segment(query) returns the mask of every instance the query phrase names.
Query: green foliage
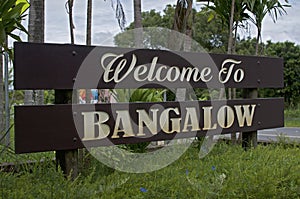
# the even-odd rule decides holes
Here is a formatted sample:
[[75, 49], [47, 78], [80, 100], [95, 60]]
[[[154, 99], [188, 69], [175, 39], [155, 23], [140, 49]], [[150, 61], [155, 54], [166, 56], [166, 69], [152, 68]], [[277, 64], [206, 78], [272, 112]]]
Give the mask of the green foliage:
[[[159, 27], [171, 29], [174, 19], [174, 13], [175, 7], [170, 5], [167, 5], [164, 11], [164, 15], [162, 16], [160, 12], [157, 12], [153, 9], [149, 11], [145, 12], [142, 12], [142, 24], [144, 28], [147, 27]], [[144, 39], [143, 43], [145, 47], [153, 49], [158, 49], [162, 46], [166, 46], [165, 42], [169, 40], [167, 38], [169, 35], [162, 29], [145, 29], [143, 35], [144, 33]], [[123, 32], [118, 34], [114, 37], [114, 41], [117, 46], [122, 47], [133, 47], [135, 46], [134, 37], [134, 31], [129, 31], [134, 29], [134, 24], [133, 22], [125, 29], [127, 30]], [[147, 36], [147, 34], [151, 35], [151, 37]]]
[[163, 94], [165, 91], [166, 90], [150, 89], [116, 89], [112, 90], [113, 97], [119, 102], [161, 102], [163, 99]]
[[44, 93], [44, 104], [54, 104], [55, 95], [54, 94], [54, 90], [45, 90]]
[[216, 53], [225, 53], [228, 43], [228, 30], [222, 25], [221, 20], [217, 15], [214, 20], [209, 21], [210, 13], [207, 9], [204, 9], [199, 12], [196, 13], [195, 16], [193, 27], [193, 39], [199, 43], [206, 51]]
[[256, 39], [247, 38], [247, 39], [238, 40], [236, 43], [236, 53], [240, 55], [254, 55], [255, 53], [256, 43]]
[[80, 176], [74, 181], [66, 180], [61, 171], [57, 171], [53, 162], [39, 164], [28, 170], [16, 174], [0, 172], [0, 198], [43, 198], [47, 199], [64, 198], [98, 198], [109, 199], [138, 198], [224, 198], [300, 198], [300, 149], [293, 146], [287, 147], [281, 144], [277, 145], [260, 146], [256, 149], [245, 152], [241, 147], [227, 145], [220, 143], [215, 146], [211, 153], [202, 159], [198, 159], [198, 150], [195, 148], [191, 148], [177, 161], [163, 169], [149, 173], [141, 174], [127, 174], [116, 171], [114, 172], [109, 171], [101, 164], [93, 160], [91, 169], [86, 168], [86, 173]]
[[[228, 40], [228, 31], [224, 28], [222, 26], [219, 18], [208, 23], [209, 13], [205, 9], [197, 13], [194, 9], [193, 12], [194, 12], [193, 25], [193, 39], [202, 47], [207, 51], [219, 53], [225, 53]], [[175, 6], [167, 5], [162, 13], [153, 10], [142, 13], [142, 21], [143, 27], [160, 27], [168, 29], [172, 29], [172, 26], [174, 22], [174, 18]], [[161, 49], [161, 47], [166, 47], [169, 40], [169, 33], [165, 29], [154, 28], [150, 29], [145, 29], [143, 33], [149, 35], [144, 36], [144, 46], [148, 48], [155, 49]], [[124, 47], [134, 47], [134, 31], [128, 31], [134, 29], [134, 25], [132, 22], [126, 29], [127, 31], [120, 33], [115, 36], [114, 41], [117, 46]], [[192, 50], [197, 51], [193, 48], [196, 48], [193, 42]]]
[[[279, 97], [284, 96], [287, 106], [296, 106], [300, 101], [300, 63], [299, 59], [300, 55], [300, 47], [291, 42], [285, 42], [273, 43], [269, 41], [265, 44], [260, 44], [259, 48], [263, 50], [260, 54], [267, 56], [274, 56], [284, 58], [284, 83], [285, 87], [282, 89], [260, 89], [258, 94], [262, 97]], [[196, 41], [209, 52], [220, 53], [225, 53], [227, 48], [228, 38], [228, 31], [226, 27], [227, 22], [222, 27], [222, 21], [226, 20], [218, 15], [213, 16], [216, 17], [208, 23], [212, 12], [205, 8], [200, 11], [195, 13], [193, 27], [193, 39]], [[173, 18], [175, 9], [175, 6], [168, 5], [162, 13], [152, 10], [147, 12], [143, 12], [143, 27], [158, 27], [171, 28], [174, 20]], [[255, 38], [246, 38], [248, 39], [237, 40], [235, 47], [236, 54], [247, 55], [252, 55], [256, 54], [256, 46], [257, 42]], [[166, 46], [163, 42], [168, 42], [167, 35], [158, 29], [157, 29], [155, 34], [151, 34], [152, 37], [146, 37], [145, 43], [145, 47], [154, 48], [158, 49], [162, 46]], [[134, 36], [133, 32], [124, 32], [117, 35], [115, 39], [116, 44], [123, 47], [134, 47]], [[273, 13], [272, 18], [276, 20], [279, 14], [284, 14], [286, 6], [282, 4], [276, 9], [271, 8], [274, 2], [268, 8], [264, 7], [265, 12]], [[207, 91], [199, 90], [196, 92], [199, 99], [209, 99], [209, 94]], [[245, 5], [238, 9], [240, 13], [245, 9]], [[236, 19], [242, 21], [248, 17], [244, 16]], [[134, 25], [132, 24], [126, 29], [128, 30], [133, 29]], [[256, 7], [248, 3], [248, 9]], [[174, 96], [169, 96], [173, 93], [168, 92], [168, 98], [174, 98]]]
[[14, 39], [18, 41], [22, 41], [21, 40], [18, 34], [13, 33], [14, 30], [19, 30], [23, 32], [27, 33], [27, 31], [23, 26], [20, 21], [27, 15], [24, 15], [25, 11], [29, 8], [29, 4], [27, 0], [3, 0], [1, 1], [0, 2], [0, 46], [4, 48], [4, 51], [9, 52], [11, 57], [12, 57], [12, 52], [8, 48], [7, 44], [6, 43], [7, 36], [9, 36]]

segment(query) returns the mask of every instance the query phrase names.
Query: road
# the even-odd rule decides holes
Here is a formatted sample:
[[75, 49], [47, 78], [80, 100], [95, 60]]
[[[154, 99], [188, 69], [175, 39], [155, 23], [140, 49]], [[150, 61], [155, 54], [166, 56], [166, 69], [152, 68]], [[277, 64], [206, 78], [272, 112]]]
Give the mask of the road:
[[[266, 143], [273, 142], [277, 142], [281, 140], [284, 141], [300, 142], [300, 128], [298, 127], [281, 127], [283, 128], [279, 128], [260, 130], [258, 132], [258, 142], [262, 142]], [[230, 139], [230, 134], [225, 134], [227, 135], [223, 135], [220, 137], [225, 137], [226, 139]]]
[[260, 142], [264, 142], [277, 141], [282, 139], [286, 139], [292, 141], [300, 142], [300, 128], [288, 127], [282, 127], [284, 128], [267, 129], [258, 131], [258, 141]]

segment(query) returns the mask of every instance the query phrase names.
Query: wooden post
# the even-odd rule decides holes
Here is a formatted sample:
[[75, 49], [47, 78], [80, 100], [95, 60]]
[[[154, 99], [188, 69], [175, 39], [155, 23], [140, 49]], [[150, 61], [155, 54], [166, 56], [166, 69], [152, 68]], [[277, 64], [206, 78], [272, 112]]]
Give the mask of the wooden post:
[[[70, 177], [73, 181], [78, 175], [78, 150], [76, 149], [74, 150], [64, 150], [56, 151], [56, 167], [60, 166], [63, 172], [66, 176], [66, 177]], [[72, 102], [72, 90], [55, 90], [55, 104], [71, 104]]]
[[[253, 147], [254, 148], [258, 147], [257, 146], [257, 131], [254, 131], [250, 132], [242, 132], [242, 147], [246, 150], [247, 150]], [[249, 98], [254, 99], [258, 97], [258, 89], [254, 88], [256, 89], [244, 89], [243, 97], [245, 98]]]

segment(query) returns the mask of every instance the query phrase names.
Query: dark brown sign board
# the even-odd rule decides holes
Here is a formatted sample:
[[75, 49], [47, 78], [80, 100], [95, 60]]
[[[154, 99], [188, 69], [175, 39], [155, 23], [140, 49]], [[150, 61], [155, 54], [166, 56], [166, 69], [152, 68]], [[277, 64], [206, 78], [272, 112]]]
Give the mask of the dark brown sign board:
[[218, 101], [161, 102], [159, 103], [118, 103], [96, 104], [56, 105], [30, 106], [15, 106], [15, 153], [23, 153], [61, 150], [68, 150], [86, 147], [91, 147], [108, 146], [117, 144], [134, 143], [162, 140], [169, 140], [181, 138], [188, 138], [197, 136], [214, 135], [223, 134], [233, 132], [247, 132], [262, 129], [279, 127], [283, 126], [284, 120], [284, 101], [281, 97], [272, 99], [246, 99], [240, 100]]
[[[85, 147], [95, 147], [163, 140], [222, 134], [234, 132], [249, 132], [262, 129], [279, 127], [283, 126], [284, 99], [280, 98], [272, 99], [253, 99], [218, 101], [202, 101], [147, 103], [112, 103], [91, 105], [70, 104], [35, 106], [15, 106], [15, 153], [26, 153], [30, 152], [72, 150]], [[15, 56], [14, 63], [14, 87], [21, 90], [32, 89], [53, 89], [58, 90], [88, 88], [110, 89], [117, 88], [229, 88], [274, 88], [283, 87], [283, 60], [278, 58], [215, 54], [167, 51], [163, 50], [133, 49], [106, 47], [97, 47], [59, 44], [14, 43]]]
[[218, 88], [222, 87], [243, 88], [274, 88], [283, 87], [283, 60], [279, 58], [271, 58], [263, 57], [200, 53], [186, 52], [180, 52], [160, 50], [119, 48], [109, 47], [97, 47], [63, 44], [14, 43], [15, 58], [14, 63], [14, 85], [15, 89], [57, 89], [90, 88], [112, 89], [115, 88], [158, 88], [162, 87], [173, 88], [185, 88], [188, 86], [195, 88]]

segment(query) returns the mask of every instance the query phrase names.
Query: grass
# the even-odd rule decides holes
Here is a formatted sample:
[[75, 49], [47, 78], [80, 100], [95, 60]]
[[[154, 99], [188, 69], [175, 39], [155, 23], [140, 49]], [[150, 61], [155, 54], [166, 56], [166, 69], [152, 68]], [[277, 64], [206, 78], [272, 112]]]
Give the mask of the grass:
[[289, 108], [284, 111], [285, 119], [285, 127], [300, 127], [300, 105], [296, 106], [298, 107], [293, 108]]
[[66, 180], [61, 171], [57, 171], [54, 164], [50, 162], [37, 165], [30, 169], [30, 173], [26, 168], [21, 172], [16, 174], [8, 173], [0, 173], [0, 198], [109, 198], [117, 199], [136, 198], [253, 198], [300, 198], [300, 150], [298, 147], [281, 144], [264, 146], [260, 146], [254, 150], [245, 151], [239, 146], [232, 146], [222, 143], [218, 143], [214, 148], [211, 153], [202, 159], [197, 158], [199, 152], [196, 147], [192, 147], [177, 161], [163, 169], [149, 173], [141, 174], [131, 174], [119, 172], [106, 167], [92, 158], [90, 167], [85, 169], [83, 173], [74, 181]]
[[[29, 160], [38, 162], [42, 159], [47, 161], [29, 167], [23, 166], [18, 174], [0, 172], [0, 198], [72, 198], [102, 198], [106, 199], [143, 198], [238, 198], [300, 198], [300, 147], [280, 143], [266, 146], [259, 146], [256, 150], [243, 151], [240, 146], [230, 146], [223, 143], [217, 144], [211, 153], [202, 159], [198, 158], [198, 151], [196, 147], [192, 147], [178, 160], [164, 169], [144, 174], [131, 174], [119, 172], [107, 167], [93, 159], [89, 167], [85, 168], [78, 178], [74, 181], [65, 178], [61, 171], [56, 169], [55, 164], [51, 161], [54, 157], [54, 152], [14, 155], [14, 143], [12, 138], [12, 148], [0, 154], [0, 163], [7, 162], [25, 162]], [[300, 127], [300, 107], [285, 109], [285, 127]], [[0, 152], [4, 149], [0, 145]]]

